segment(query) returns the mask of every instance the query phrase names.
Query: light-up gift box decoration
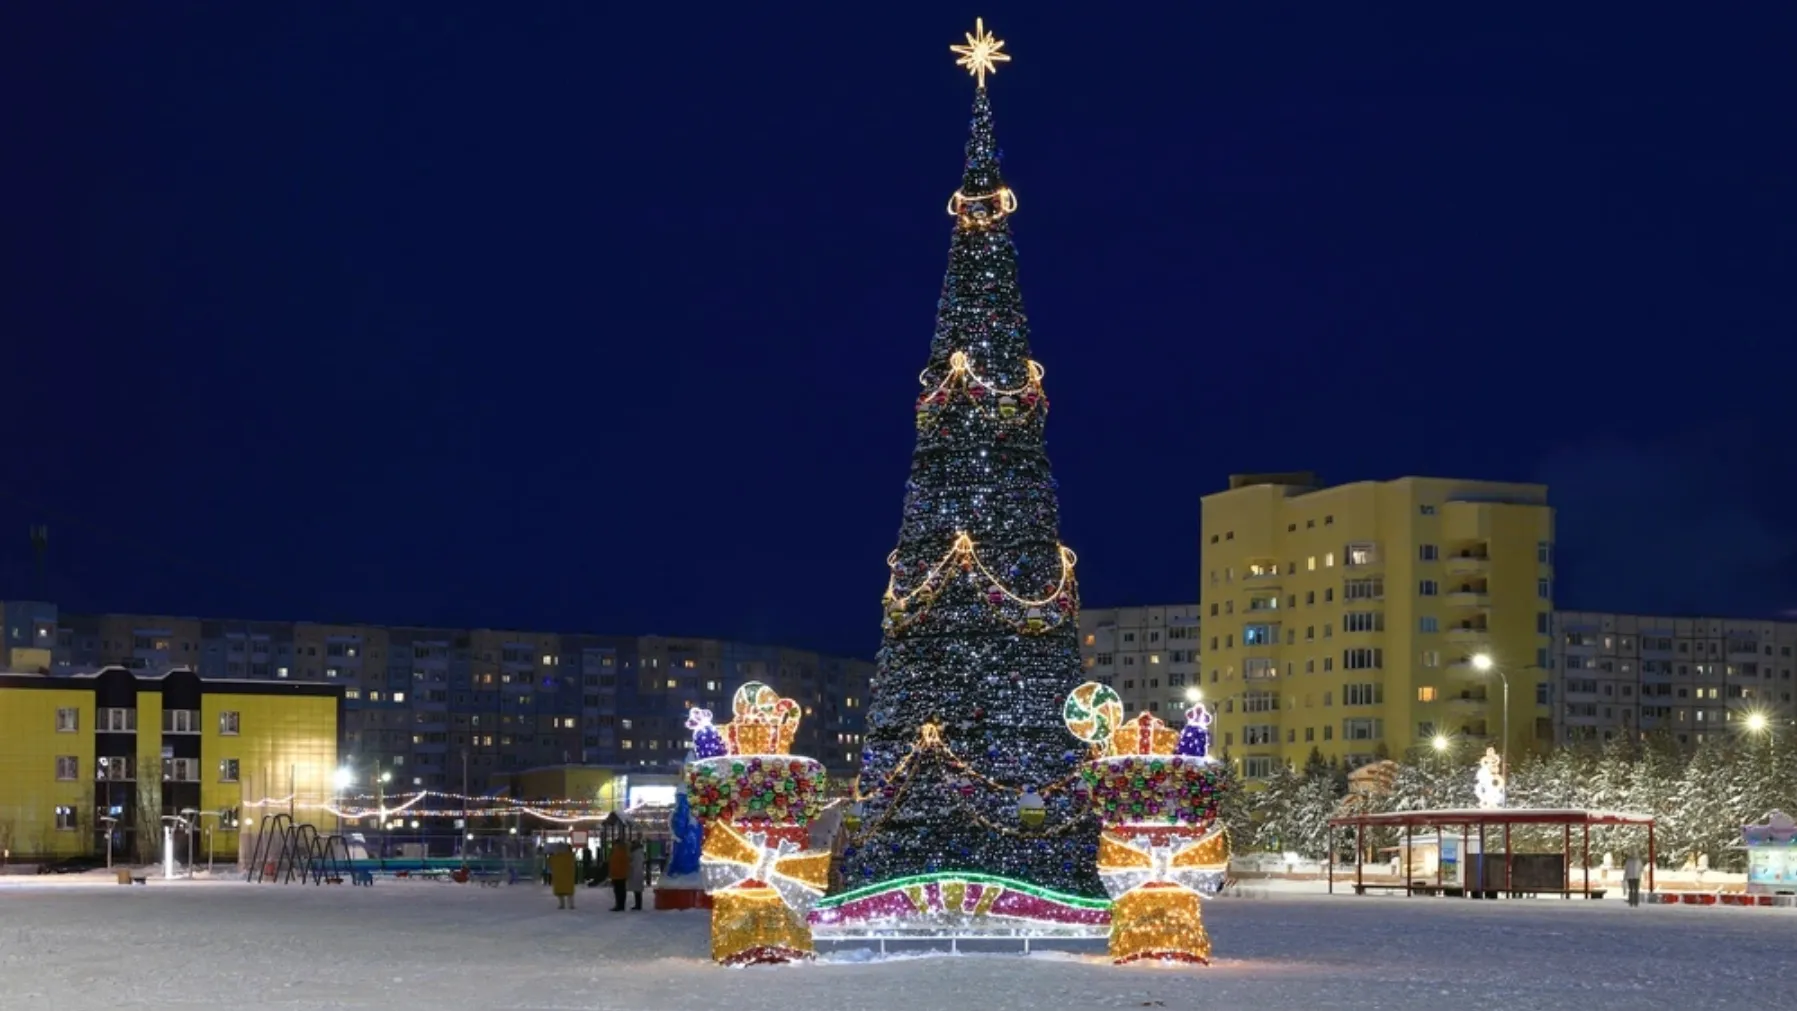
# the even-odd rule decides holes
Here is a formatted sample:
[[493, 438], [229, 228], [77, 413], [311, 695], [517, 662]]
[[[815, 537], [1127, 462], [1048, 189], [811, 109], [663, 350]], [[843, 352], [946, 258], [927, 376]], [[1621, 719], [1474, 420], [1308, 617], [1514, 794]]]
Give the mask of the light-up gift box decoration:
[[1079, 787], [1104, 825], [1097, 856], [1099, 875], [1112, 899], [1110, 953], [1117, 964], [1146, 959], [1208, 963], [1212, 945], [1202, 922], [1201, 897], [1219, 890], [1227, 871], [1229, 839], [1218, 817], [1221, 783], [1219, 765], [1208, 756], [1210, 713], [1199, 703], [1187, 712], [1187, 728], [1176, 732], [1147, 712], [1124, 721], [1122, 701], [1110, 687], [1094, 682], [1079, 686], [1068, 698], [1064, 711], [1069, 730], [1092, 746], [1093, 756], [1082, 771]]
[[688, 765], [688, 792], [693, 811], [707, 828], [700, 866], [712, 904], [712, 957], [725, 965], [794, 961], [815, 954], [807, 921], [811, 903], [823, 893], [828, 881], [830, 852], [808, 850], [808, 825], [822, 807], [826, 785], [825, 769], [817, 760], [789, 754], [800, 716], [800, 707], [759, 682], [747, 682], [735, 693], [732, 722], [717, 728], [702, 709], [688, 715], [698, 758]]

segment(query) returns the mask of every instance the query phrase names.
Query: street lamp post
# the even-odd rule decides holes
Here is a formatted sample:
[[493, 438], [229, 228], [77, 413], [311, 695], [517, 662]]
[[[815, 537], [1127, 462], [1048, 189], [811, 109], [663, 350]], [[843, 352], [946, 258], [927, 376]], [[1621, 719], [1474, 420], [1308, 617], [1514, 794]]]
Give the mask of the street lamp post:
[[342, 813], [342, 807], [341, 796], [344, 790], [353, 783], [354, 773], [351, 767], [344, 765], [336, 769], [333, 774], [333, 787], [332, 804], [337, 821], [339, 834], [343, 832], [345, 820]]
[[1770, 721], [1767, 715], [1761, 711], [1754, 711], [1747, 714], [1744, 721], [1745, 730], [1754, 737], [1764, 739], [1768, 756], [1769, 772], [1776, 772], [1776, 756], [1773, 749], [1773, 743], [1770, 731]]
[[1504, 671], [1496, 665], [1492, 657], [1486, 653], [1474, 654], [1471, 660], [1473, 668], [1482, 673], [1497, 673], [1502, 685], [1502, 728], [1503, 738], [1501, 752], [1501, 772], [1508, 783], [1508, 749], [1510, 742], [1509, 719], [1510, 708], [1508, 679]]
[[378, 758], [375, 763], [377, 792], [378, 824], [380, 829], [381, 863], [384, 868], [388, 835], [386, 826], [387, 816], [385, 805], [385, 785], [391, 780], [391, 771], [381, 771]]
[[104, 816], [98, 820], [105, 825], [107, 845], [107, 869], [113, 869], [113, 840], [114, 832], [118, 819], [110, 816]]

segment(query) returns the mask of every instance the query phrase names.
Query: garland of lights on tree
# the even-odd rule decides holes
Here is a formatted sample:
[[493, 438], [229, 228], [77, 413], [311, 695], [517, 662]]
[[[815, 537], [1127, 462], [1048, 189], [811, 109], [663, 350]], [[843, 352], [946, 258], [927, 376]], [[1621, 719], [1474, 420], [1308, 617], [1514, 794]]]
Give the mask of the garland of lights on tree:
[[981, 22], [954, 51], [977, 83], [963, 178], [946, 207], [954, 222], [948, 268], [937, 308], [937, 323], [915, 410], [917, 436], [897, 549], [889, 556], [883, 641], [870, 693], [862, 774], [842, 856], [842, 891], [816, 904], [811, 921], [818, 936], [922, 935], [987, 936], [1050, 934], [1105, 936], [1110, 908], [1097, 869], [1099, 823], [1076, 788], [1088, 756], [1066, 738], [1060, 710], [1080, 671], [1074, 553], [1059, 542], [1057, 492], [1043, 444], [1048, 406], [1042, 366], [1031, 358], [1010, 224], [1019, 202], [1002, 177], [985, 77], [1010, 58]]

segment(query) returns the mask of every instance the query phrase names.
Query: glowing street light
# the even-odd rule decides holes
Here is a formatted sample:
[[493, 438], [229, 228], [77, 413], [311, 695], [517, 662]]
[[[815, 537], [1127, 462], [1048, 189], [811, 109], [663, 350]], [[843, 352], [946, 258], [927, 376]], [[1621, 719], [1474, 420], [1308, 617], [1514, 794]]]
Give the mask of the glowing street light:
[[340, 791], [347, 788], [352, 784], [354, 777], [353, 770], [347, 766], [342, 766], [335, 770], [333, 779], [335, 787]]
[[1185, 695], [1186, 700], [1191, 703], [1197, 703], [1202, 701], [1203, 697], [1203, 693], [1201, 688], [1194, 686], [1186, 688]]
[[1445, 752], [1451, 747], [1451, 740], [1444, 734], [1436, 734], [1432, 739], [1431, 743], [1435, 751], [1440, 752]]
[[1752, 734], [1761, 734], [1769, 730], [1769, 720], [1764, 712], [1754, 711], [1746, 715], [1745, 722], [1745, 729]]
[[1502, 682], [1502, 725], [1503, 737], [1501, 753], [1502, 773], [1508, 779], [1508, 747], [1510, 740], [1508, 721], [1510, 708], [1509, 697], [1509, 688], [1507, 676], [1488, 653], [1478, 653], [1471, 656], [1471, 663], [1474, 669], [1481, 673], [1496, 673]]

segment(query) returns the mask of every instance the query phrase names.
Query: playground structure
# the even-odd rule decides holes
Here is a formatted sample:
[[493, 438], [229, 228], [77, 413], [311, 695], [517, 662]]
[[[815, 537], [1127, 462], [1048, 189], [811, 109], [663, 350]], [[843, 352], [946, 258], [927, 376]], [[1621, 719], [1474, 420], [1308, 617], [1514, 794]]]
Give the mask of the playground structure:
[[[245, 880], [256, 884], [271, 880], [282, 883], [342, 884], [347, 872], [355, 875], [356, 884], [364, 883], [365, 872], [357, 873], [346, 838], [337, 834], [323, 835], [310, 823], [295, 824], [290, 814], [279, 813], [264, 816], [260, 823]], [[373, 884], [370, 875], [365, 883]]]
[[[296, 821], [290, 813], [264, 815], [254, 833], [245, 832], [243, 865], [247, 882], [338, 884], [346, 882], [371, 887], [376, 877], [453, 881], [459, 883], [475, 881], [485, 885], [515, 884], [541, 876], [540, 860], [534, 861], [526, 855], [532, 840], [508, 835], [500, 837], [499, 852], [485, 855], [427, 856], [423, 845], [404, 845], [398, 855], [388, 855], [393, 848], [384, 839], [371, 846], [359, 833], [348, 835], [321, 833], [314, 825]], [[456, 839], [471, 842], [474, 836], [458, 833]]]

